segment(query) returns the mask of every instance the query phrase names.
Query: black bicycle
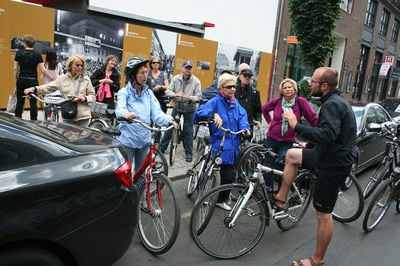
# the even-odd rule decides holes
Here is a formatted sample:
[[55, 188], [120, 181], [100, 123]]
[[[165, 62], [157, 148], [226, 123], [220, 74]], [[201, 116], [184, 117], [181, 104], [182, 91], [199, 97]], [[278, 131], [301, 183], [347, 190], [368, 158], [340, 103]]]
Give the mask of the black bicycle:
[[[368, 181], [363, 191], [364, 198], [367, 199], [381, 183], [382, 181], [387, 179], [392, 171], [398, 164], [398, 160], [399, 152], [398, 154], [399, 145], [396, 141], [396, 135], [395, 128], [387, 125], [384, 126], [389, 130], [389, 134], [385, 137], [389, 140], [386, 143], [385, 155], [383, 159], [379, 164]], [[372, 126], [371, 130], [374, 130], [374, 126]]]

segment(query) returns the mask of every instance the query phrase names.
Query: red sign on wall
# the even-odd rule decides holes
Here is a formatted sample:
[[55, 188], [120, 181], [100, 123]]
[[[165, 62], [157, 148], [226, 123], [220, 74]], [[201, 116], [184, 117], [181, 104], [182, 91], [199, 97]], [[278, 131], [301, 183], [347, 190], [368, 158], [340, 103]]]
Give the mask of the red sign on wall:
[[389, 63], [392, 67], [394, 60], [394, 56], [386, 56], [385, 59], [385, 63]]

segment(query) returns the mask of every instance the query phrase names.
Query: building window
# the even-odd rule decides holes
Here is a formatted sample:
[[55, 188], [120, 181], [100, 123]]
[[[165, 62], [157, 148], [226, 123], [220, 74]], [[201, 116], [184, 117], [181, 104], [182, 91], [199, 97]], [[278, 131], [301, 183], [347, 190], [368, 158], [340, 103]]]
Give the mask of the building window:
[[379, 34], [385, 36], [387, 35], [389, 19], [390, 17], [390, 13], [385, 9], [384, 9], [382, 14], [380, 27], [379, 30]]
[[382, 64], [383, 56], [384, 55], [380, 52], [376, 51], [375, 54], [372, 71], [369, 87], [368, 101], [369, 101], [373, 102], [375, 99], [375, 94], [377, 90], [378, 85], [379, 71]]
[[357, 70], [354, 77], [354, 86], [353, 97], [352, 95], [353, 100], [360, 100], [361, 98], [362, 90], [364, 85], [365, 75], [365, 71], [368, 60], [369, 53], [369, 49], [367, 46], [361, 45], [360, 54], [360, 56], [358, 62]]
[[369, 27], [372, 28], [374, 27], [374, 23], [376, 10], [377, 8], [377, 1], [375, 0], [368, 0], [368, 5], [366, 13], [365, 22], [364, 24]]
[[341, 9], [349, 13], [351, 13], [353, 4], [353, 0], [342, 0], [340, 4]]
[[394, 19], [392, 31], [391, 40], [392, 42], [396, 43], [398, 39], [398, 35], [399, 31], [400, 22], [397, 18], [395, 19]]

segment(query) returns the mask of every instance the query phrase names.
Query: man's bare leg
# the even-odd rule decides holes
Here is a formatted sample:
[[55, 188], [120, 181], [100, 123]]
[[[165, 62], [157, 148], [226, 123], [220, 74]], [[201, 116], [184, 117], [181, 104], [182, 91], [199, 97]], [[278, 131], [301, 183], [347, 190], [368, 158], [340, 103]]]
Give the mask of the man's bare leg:
[[[297, 170], [299, 165], [301, 165], [302, 161], [302, 149], [296, 148], [288, 149], [285, 159], [284, 173], [281, 187], [279, 191], [276, 195], [276, 199], [282, 201], [286, 201], [286, 197], [291, 186], [295, 179], [297, 175]], [[283, 206], [278, 205], [280, 204], [276, 204], [280, 207], [285, 207]]]
[[[333, 235], [333, 222], [331, 213], [325, 213], [316, 211], [316, 215], [318, 223], [317, 234], [317, 240], [315, 253], [312, 257], [315, 263], [323, 265], [324, 261], [324, 257], [328, 247]], [[305, 259], [300, 261], [306, 266], [311, 265], [309, 259]], [[292, 264], [294, 266], [298, 266], [298, 263], [294, 261]]]

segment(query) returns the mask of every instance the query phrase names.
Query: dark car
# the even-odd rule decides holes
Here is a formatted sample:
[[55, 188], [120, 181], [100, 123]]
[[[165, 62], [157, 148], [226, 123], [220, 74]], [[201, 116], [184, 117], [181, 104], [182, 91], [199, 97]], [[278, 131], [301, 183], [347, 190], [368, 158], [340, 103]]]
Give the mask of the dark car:
[[395, 120], [397, 124], [400, 124], [400, 99], [398, 98], [387, 98], [380, 103], [383, 108], [388, 112], [391, 117]]
[[129, 247], [137, 225], [138, 197], [136, 187], [131, 184], [131, 165], [118, 142], [102, 133], [71, 125], [41, 121], [25, 121], [0, 111], [0, 265], [110, 265], [120, 258]]
[[355, 166], [355, 172], [358, 173], [380, 162], [383, 158], [386, 145], [386, 140], [387, 130], [384, 126], [382, 132], [377, 132], [373, 130], [369, 130], [369, 126], [372, 122], [382, 126], [385, 124], [395, 125], [394, 121], [381, 105], [374, 103], [363, 103], [351, 102], [351, 105], [356, 118], [357, 126], [357, 132], [356, 145], [358, 156], [358, 160]]

